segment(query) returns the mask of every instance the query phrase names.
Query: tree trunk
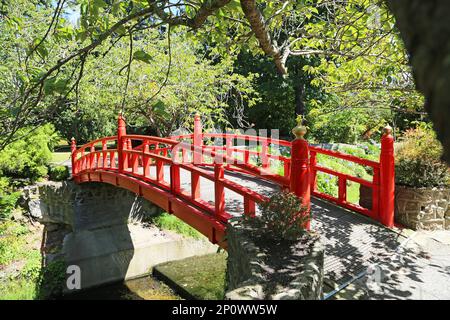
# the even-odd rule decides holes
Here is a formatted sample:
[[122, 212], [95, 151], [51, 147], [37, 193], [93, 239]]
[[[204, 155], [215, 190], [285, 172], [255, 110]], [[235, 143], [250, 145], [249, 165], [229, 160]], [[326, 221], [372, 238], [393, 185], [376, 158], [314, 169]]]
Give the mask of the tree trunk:
[[387, 0], [388, 4], [396, 19], [397, 25], [409, 55], [417, 88], [426, 98], [425, 107], [433, 122], [438, 138], [444, 146], [444, 159], [450, 164], [450, 45], [450, 1], [444, 0]]

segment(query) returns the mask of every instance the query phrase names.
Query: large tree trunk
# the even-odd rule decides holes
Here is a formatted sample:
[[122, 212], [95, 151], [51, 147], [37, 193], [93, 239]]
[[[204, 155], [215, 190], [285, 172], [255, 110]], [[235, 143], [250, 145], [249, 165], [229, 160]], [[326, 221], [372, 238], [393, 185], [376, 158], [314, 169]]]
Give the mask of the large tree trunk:
[[444, 147], [444, 159], [450, 164], [450, 22], [450, 1], [446, 0], [387, 0], [388, 4], [396, 19], [398, 28], [403, 39], [407, 50], [409, 54], [417, 89], [423, 93], [426, 99], [425, 107], [429, 114], [439, 139]]

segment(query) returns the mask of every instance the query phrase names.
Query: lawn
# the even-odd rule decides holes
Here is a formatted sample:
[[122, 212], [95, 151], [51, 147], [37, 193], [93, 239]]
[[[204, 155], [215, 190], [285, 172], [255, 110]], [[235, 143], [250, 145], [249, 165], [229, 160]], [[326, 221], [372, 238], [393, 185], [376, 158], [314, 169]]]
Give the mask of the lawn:
[[53, 152], [52, 155], [51, 163], [58, 164], [62, 164], [60, 163], [67, 161], [65, 160], [70, 160], [71, 153], [69, 152]]

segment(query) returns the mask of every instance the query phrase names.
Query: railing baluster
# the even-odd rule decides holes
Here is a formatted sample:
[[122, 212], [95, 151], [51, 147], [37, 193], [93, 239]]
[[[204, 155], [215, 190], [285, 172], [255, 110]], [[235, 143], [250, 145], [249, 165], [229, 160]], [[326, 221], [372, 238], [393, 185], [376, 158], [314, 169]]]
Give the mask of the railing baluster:
[[90, 155], [89, 153], [90, 159], [90, 169], [91, 169], [95, 168], [96, 164], [96, 163], [95, 159], [96, 161], [95, 147], [93, 144], [90, 149]]
[[81, 149], [81, 154], [80, 158], [81, 164], [81, 168], [80, 172], [81, 171], [85, 170], [86, 162], [85, 153], [85, 149], [83, 149], [85, 148]]
[[256, 212], [255, 206], [255, 202], [247, 197], [244, 196], [244, 215], [249, 216], [254, 216]]
[[[194, 118], [194, 124], [193, 143], [194, 147], [202, 148], [203, 144], [203, 140], [202, 127], [200, 116], [199, 114], [196, 114]], [[194, 152], [193, 155], [193, 161], [194, 165], [199, 165], [204, 161], [203, 158], [202, 153], [198, 152]]]
[[103, 163], [102, 167], [105, 168], [107, 167], [107, 147], [106, 140], [102, 140], [102, 151], [103, 149], [102, 156]]
[[188, 161], [188, 153], [187, 153], [185, 148], [183, 148], [181, 149], [182, 155], [182, 163], [187, 163]]
[[110, 160], [109, 168], [114, 169], [116, 168], [116, 164], [115, 153], [114, 151], [110, 151], [109, 154], [109, 162]]
[[193, 171], [191, 171], [191, 196], [193, 200], [196, 200], [200, 198], [200, 177], [198, 173]]
[[268, 153], [268, 144], [266, 140], [263, 140], [262, 142], [262, 146], [261, 157], [262, 167], [265, 169], [269, 167], [270, 163], [269, 164], [269, 159], [267, 155]]
[[170, 172], [171, 172], [170, 176], [171, 184], [171, 191], [174, 193], [179, 193], [180, 191], [180, 168], [177, 164], [173, 163], [172, 163], [170, 167]]
[[164, 166], [163, 162], [159, 159], [156, 159], [156, 178], [157, 182], [162, 183], [164, 180]]
[[248, 164], [249, 162], [250, 155], [249, 151], [248, 147], [249, 149], [249, 146], [244, 146], [245, 150], [244, 148], [244, 164]]
[[[136, 173], [138, 172], [139, 158], [139, 154], [138, 154], [135, 152], [133, 152], [132, 155], [131, 160], [132, 158], [132, 173]], [[132, 148], [129, 149], [132, 150]]]
[[223, 216], [225, 212], [225, 192], [224, 187], [219, 181], [219, 179], [223, 179], [224, 177], [224, 168], [222, 164], [215, 164], [214, 167], [214, 174], [215, 182], [214, 180], [215, 188], [215, 215], [219, 217]]
[[373, 168], [373, 176], [372, 183], [373, 181], [372, 194], [372, 205], [371, 210], [373, 214], [375, 217], [379, 217], [380, 209], [379, 211], [380, 198], [379, 200], [380, 182], [380, 170], [377, 168]]
[[148, 156], [149, 150], [149, 144], [148, 140], [144, 140], [143, 144], [144, 144], [143, 148], [142, 149], [142, 157], [143, 173], [143, 177], [145, 178], [149, 178], [150, 176], [150, 164], [149, 166], [150, 157]]
[[347, 190], [347, 179], [341, 176], [339, 176], [338, 179], [338, 199], [340, 203], [343, 203], [347, 201], [347, 194], [346, 196]]
[[[233, 152], [232, 147], [233, 149], [233, 143], [234, 137], [227, 136], [226, 139], [226, 156], [231, 159], [233, 156]], [[228, 163], [229, 160], [227, 159], [227, 169], [229, 169], [230, 163]]]
[[317, 155], [315, 151], [310, 151], [310, 176], [311, 188], [311, 192], [313, 192], [317, 190], [317, 172], [316, 168], [317, 164]]

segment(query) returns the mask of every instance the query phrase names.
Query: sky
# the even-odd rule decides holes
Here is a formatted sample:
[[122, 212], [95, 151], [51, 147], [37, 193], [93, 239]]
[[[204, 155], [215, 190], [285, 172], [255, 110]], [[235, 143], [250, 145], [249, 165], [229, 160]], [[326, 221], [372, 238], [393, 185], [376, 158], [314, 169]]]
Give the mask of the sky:
[[69, 20], [69, 22], [73, 25], [77, 25], [80, 14], [79, 7], [75, 7], [77, 8], [69, 9], [68, 7], [67, 12], [65, 15], [65, 18]]

